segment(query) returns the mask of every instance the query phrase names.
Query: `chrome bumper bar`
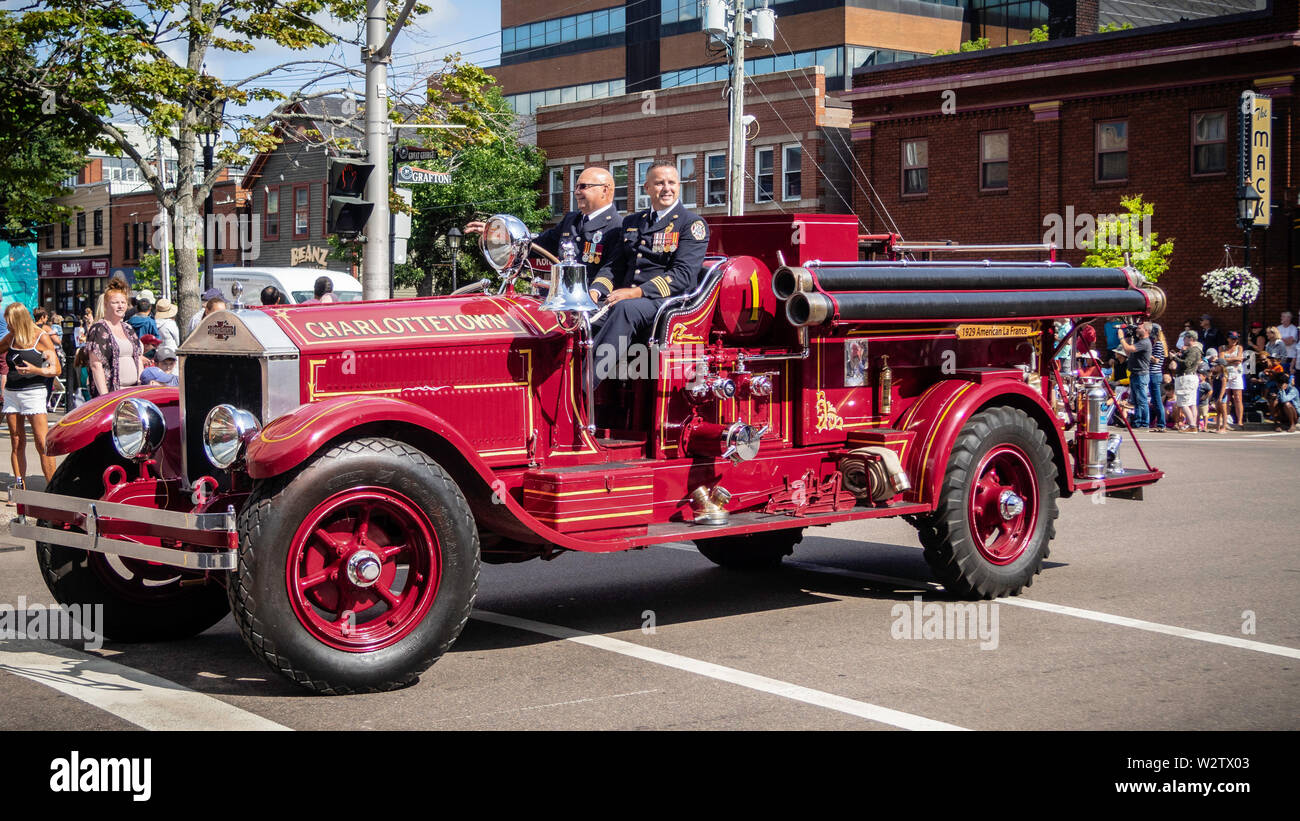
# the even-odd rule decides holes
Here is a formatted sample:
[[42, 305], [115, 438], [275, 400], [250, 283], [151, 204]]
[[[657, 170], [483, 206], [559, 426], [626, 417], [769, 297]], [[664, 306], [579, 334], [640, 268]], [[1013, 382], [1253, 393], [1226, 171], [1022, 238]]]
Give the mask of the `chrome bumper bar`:
[[55, 510], [83, 518], [85, 533], [35, 525], [26, 514], [16, 517], [9, 527], [11, 535], [20, 538], [174, 566], [191, 570], [233, 570], [237, 568], [237, 551], [228, 549], [206, 552], [200, 552], [150, 546], [131, 541], [100, 535], [100, 519], [117, 519], [181, 530], [237, 533], [237, 521], [233, 506], [228, 506], [226, 511], [214, 513], [190, 513], [162, 510], [118, 503], [91, 500], [29, 490], [10, 489], [10, 499], [25, 508]]

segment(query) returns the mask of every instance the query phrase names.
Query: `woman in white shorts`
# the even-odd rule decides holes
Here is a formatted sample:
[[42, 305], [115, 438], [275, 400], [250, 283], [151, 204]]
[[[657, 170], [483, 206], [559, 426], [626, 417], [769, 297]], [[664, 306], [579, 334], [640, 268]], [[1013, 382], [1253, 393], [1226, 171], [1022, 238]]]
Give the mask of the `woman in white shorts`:
[[1202, 359], [1202, 351], [1194, 331], [1186, 331], [1179, 340], [1180, 349], [1169, 356], [1177, 364], [1178, 370], [1174, 379], [1176, 411], [1179, 417], [1174, 426], [1176, 430], [1195, 433], [1197, 429], [1197, 417], [1199, 378], [1197, 372]]
[[30, 422], [43, 473], [47, 482], [52, 478], [56, 462], [46, 453], [46, 437], [48, 429], [46, 401], [47, 395], [45, 380], [62, 373], [53, 341], [37, 327], [25, 305], [15, 302], [6, 307], [4, 313], [10, 332], [0, 341], [1, 371], [7, 376], [3, 395], [3, 411], [6, 416], [11, 440], [11, 464], [16, 486], [23, 487], [27, 467], [26, 454], [25, 420]]
[[[1235, 417], [1237, 429], [1244, 426], [1243, 405], [1244, 375], [1243, 371], [1244, 349], [1240, 342], [1240, 334], [1231, 330], [1227, 335], [1227, 343], [1220, 351], [1220, 357], [1224, 360], [1226, 389], [1231, 398], [1230, 405]], [[1232, 430], [1234, 426], [1228, 425], [1227, 429]]]

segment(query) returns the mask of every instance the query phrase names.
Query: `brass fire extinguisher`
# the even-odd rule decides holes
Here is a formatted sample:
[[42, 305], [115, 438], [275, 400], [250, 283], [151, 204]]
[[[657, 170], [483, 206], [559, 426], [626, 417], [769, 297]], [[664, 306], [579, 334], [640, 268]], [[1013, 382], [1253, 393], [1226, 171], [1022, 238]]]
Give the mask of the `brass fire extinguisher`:
[[879, 406], [881, 415], [886, 416], [890, 415], [892, 403], [892, 370], [888, 365], [888, 356], [884, 354], [881, 358], [881, 370], [879, 382], [880, 392], [880, 399]]

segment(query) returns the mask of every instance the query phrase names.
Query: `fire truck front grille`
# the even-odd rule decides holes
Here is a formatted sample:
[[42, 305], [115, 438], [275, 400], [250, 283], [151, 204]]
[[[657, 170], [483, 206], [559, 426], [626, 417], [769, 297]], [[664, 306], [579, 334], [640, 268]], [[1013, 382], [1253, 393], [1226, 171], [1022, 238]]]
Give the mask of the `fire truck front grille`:
[[203, 423], [209, 411], [218, 404], [230, 404], [251, 413], [263, 424], [263, 363], [259, 358], [191, 354], [186, 356], [182, 366], [184, 443], [187, 480], [192, 483], [196, 478], [205, 475], [213, 476], [224, 490], [229, 487], [229, 471], [219, 471], [208, 461], [203, 448]]

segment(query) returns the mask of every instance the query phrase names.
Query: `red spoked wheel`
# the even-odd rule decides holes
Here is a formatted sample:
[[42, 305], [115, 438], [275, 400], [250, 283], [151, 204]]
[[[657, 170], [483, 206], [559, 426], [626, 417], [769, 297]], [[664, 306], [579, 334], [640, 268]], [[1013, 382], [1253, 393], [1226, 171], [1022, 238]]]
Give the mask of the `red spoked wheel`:
[[1007, 565], [1021, 556], [1029, 545], [1037, 520], [1037, 481], [1031, 461], [1017, 446], [1002, 444], [984, 456], [974, 474], [976, 478], [970, 495], [969, 516], [975, 547], [986, 560], [996, 565]]
[[286, 575], [288, 597], [301, 624], [321, 641], [340, 650], [366, 652], [386, 647], [410, 634], [427, 613], [437, 594], [441, 570], [440, 547], [433, 523], [408, 498], [380, 488], [361, 488], [340, 493], [324, 501], [298, 529], [288, 556]]
[[396, 440], [369, 437], [343, 442], [312, 458], [295, 472], [257, 483], [239, 518], [239, 566], [229, 584], [231, 610], [247, 645], [272, 668], [299, 684], [321, 693], [337, 694], [388, 690], [411, 683], [449, 648], [468, 619], [476, 590], [480, 563], [478, 532], [464, 497], [450, 476], [424, 453]]
[[1057, 509], [1057, 468], [1043, 430], [1021, 410], [1007, 407], [991, 407], [976, 414], [966, 424], [954, 443], [934, 513], [915, 519], [928, 564], [947, 590], [962, 597], [990, 598], [1017, 594], [1032, 582], [1049, 553]]

